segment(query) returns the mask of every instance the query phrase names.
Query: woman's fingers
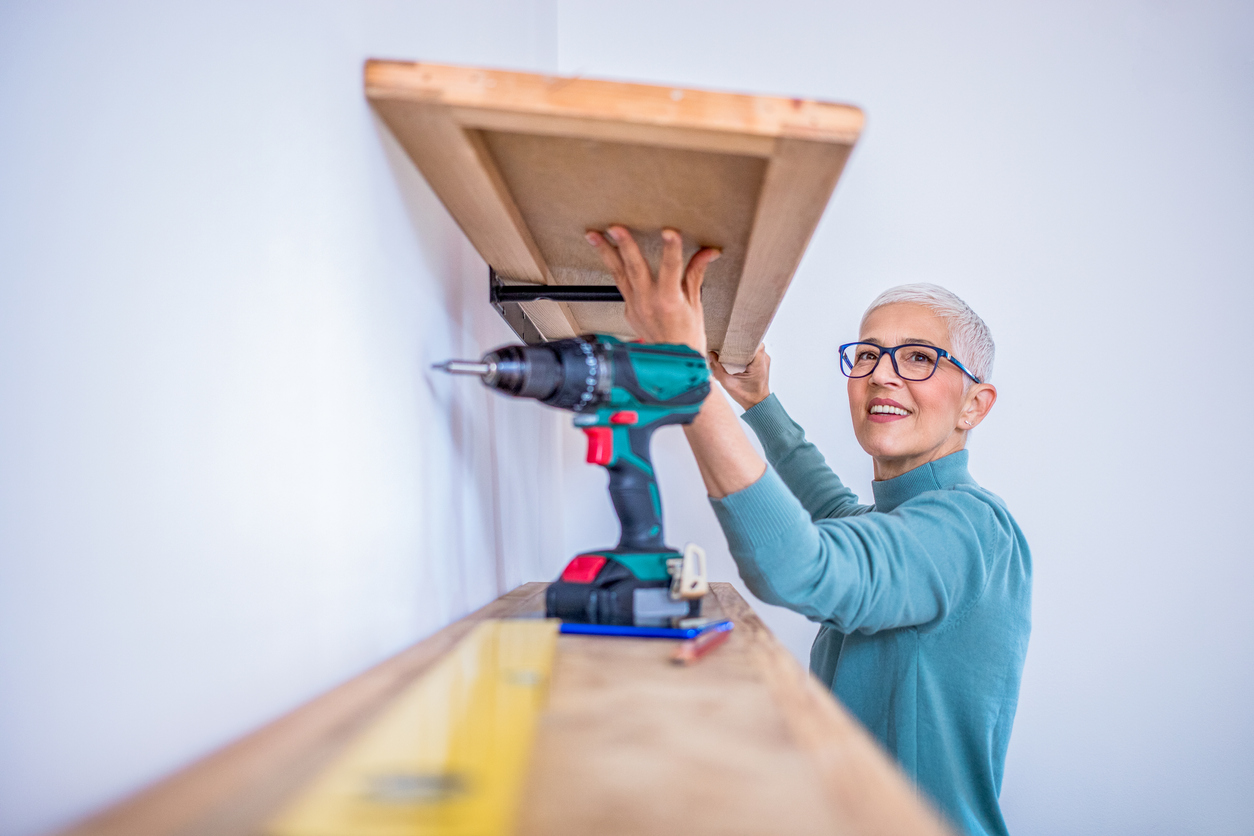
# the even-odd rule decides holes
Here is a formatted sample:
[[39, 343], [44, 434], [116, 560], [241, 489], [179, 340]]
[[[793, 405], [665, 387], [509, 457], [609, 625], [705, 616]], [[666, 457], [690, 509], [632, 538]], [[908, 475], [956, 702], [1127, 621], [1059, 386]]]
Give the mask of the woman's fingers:
[[712, 350], [708, 352], [709, 366], [712, 374], [720, 384], [724, 384], [728, 377], [731, 377], [719, 360], [718, 352]]
[[629, 281], [633, 284], [633, 287], [652, 282], [652, 275], [647, 263], [629, 230], [621, 225], [613, 225], [608, 228], [607, 232], [618, 248], [618, 254], [621, 258]]
[[599, 256], [614, 279], [616, 285], [626, 301], [632, 297], [633, 291], [627, 276], [626, 270], [618, 249], [609, 242], [597, 231], [590, 230], [585, 233], [586, 240], [595, 248]]
[[[607, 234], [613, 244], [597, 231], [589, 230], [584, 236], [595, 249], [621, 288], [626, 284], [627, 292], [643, 289], [641, 285], [654, 283], [652, 273], [631, 232], [619, 224], [607, 228]], [[721, 256], [721, 250], [714, 248], [705, 248], [694, 254], [685, 271], [682, 260], [682, 237], [678, 231], [669, 228], [662, 230], [663, 250], [657, 278], [657, 288], [664, 293], [679, 289], [689, 304], [697, 304], [706, 267]]]
[[705, 331], [700, 292], [707, 266], [722, 254], [715, 248], [704, 248], [696, 253], [685, 268], [683, 258], [683, 238], [677, 230], [666, 228], [661, 231], [662, 253], [656, 279], [630, 230], [620, 224], [613, 224], [602, 233], [592, 230], [586, 231], [585, 237], [596, 250], [622, 292], [626, 306], [625, 313], [628, 323], [640, 338], [647, 341], [683, 343], [705, 351]]
[[625, 274], [624, 265], [617, 249], [607, 241], [602, 234], [594, 230], [588, 230], [585, 234], [586, 240], [594, 247], [609, 271], [616, 279]]
[[733, 399], [745, 409], [749, 409], [769, 396], [769, 367], [770, 359], [763, 346], [759, 346], [755, 354], [742, 372], [732, 373], [722, 364], [718, 353], [714, 351], [709, 352], [711, 374], [714, 378]]
[[754, 355], [745, 366], [744, 371], [736, 373], [728, 372], [719, 359], [719, 353], [712, 350], [708, 352], [715, 365], [711, 367], [717, 379], [722, 382], [724, 378], [744, 380], [751, 378], [756, 378], [764, 374], [769, 367], [769, 358], [766, 353], [764, 344], [760, 344]]
[[764, 362], [764, 358], [766, 357], [765, 344], [761, 343], [758, 347], [754, 355], [746, 366], [746, 371], [755, 370], [759, 370]]
[[672, 293], [681, 291], [684, 279], [683, 254], [682, 236], [675, 230], [667, 228], [660, 231], [663, 244], [662, 255], [658, 275], [659, 289], [665, 293]]
[[700, 292], [704, 279], [705, 271], [708, 266], [721, 257], [721, 250], [707, 247], [697, 252], [690, 261], [684, 276], [683, 288], [685, 296], [690, 305], [697, 305], [700, 301]]

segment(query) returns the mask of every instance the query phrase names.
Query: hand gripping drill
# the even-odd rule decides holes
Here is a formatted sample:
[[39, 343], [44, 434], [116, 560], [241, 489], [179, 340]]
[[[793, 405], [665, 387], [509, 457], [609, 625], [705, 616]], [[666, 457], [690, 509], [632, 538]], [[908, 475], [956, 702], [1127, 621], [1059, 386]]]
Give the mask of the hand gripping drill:
[[622, 529], [618, 546], [577, 555], [546, 592], [546, 615], [572, 621], [609, 624], [656, 625], [700, 613], [700, 596], [706, 591], [704, 553], [691, 544], [683, 554], [665, 545], [660, 498], [650, 455], [650, 438], [661, 426], [692, 423], [710, 389], [707, 363], [698, 352], [684, 345], [625, 343], [610, 336], [590, 335], [532, 345], [508, 345], [487, 353], [479, 362], [452, 360], [434, 367], [450, 373], [478, 375], [484, 384], [516, 397], [534, 398], [546, 404], [575, 412], [573, 423], [587, 434], [587, 462], [604, 466], [609, 474], [609, 492]]

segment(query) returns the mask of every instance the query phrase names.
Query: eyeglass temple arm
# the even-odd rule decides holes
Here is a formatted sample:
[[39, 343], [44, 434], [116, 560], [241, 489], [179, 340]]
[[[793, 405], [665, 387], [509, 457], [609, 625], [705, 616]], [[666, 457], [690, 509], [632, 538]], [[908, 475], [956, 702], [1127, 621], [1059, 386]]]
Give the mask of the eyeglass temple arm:
[[976, 383], [981, 385], [982, 381], [968, 370], [963, 364], [943, 349], [940, 349], [944, 356], [957, 366], [960, 370], [972, 379]]

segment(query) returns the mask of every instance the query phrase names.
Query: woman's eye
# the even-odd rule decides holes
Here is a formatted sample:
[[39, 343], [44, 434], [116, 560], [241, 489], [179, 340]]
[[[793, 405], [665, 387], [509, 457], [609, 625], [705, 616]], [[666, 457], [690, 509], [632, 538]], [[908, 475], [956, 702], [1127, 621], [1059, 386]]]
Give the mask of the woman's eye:
[[913, 352], [910, 356], [910, 362], [927, 363], [931, 362], [931, 358], [922, 352]]
[[856, 361], [860, 362], [865, 361], [874, 361], [878, 355], [874, 352], [867, 350], [859, 352], [856, 356]]

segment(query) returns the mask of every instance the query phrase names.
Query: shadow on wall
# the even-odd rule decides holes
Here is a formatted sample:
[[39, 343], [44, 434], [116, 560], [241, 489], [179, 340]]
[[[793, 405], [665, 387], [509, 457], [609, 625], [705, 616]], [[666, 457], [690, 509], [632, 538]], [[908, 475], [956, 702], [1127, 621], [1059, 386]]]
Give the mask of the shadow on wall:
[[[433, 412], [426, 432], [448, 443], [444, 450], [429, 449], [428, 488], [443, 494], [424, 506], [424, 546], [431, 553], [453, 553], [443, 563], [454, 564], [445, 580], [457, 605], [445, 615], [451, 619], [526, 581], [546, 578], [560, 545], [560, 506], [542, 501], [547, 494], [560, 495], [560, 422], [556, 411], [497, 395], [469, 379], [452, 379], [431, 371], [430, 364], [452, 357], [476, 358], [493, 346], [518, 340], [487, 301], [487, 265], [472, 247], [384, 123], [375, 115], [372, 122], [395, 182], [431, 280], [420, 284], [418, 302], [423, 309], [420, 341], [422, 384], [419, 396]], [[430, 447], [440, 447], [432, 437]]]

